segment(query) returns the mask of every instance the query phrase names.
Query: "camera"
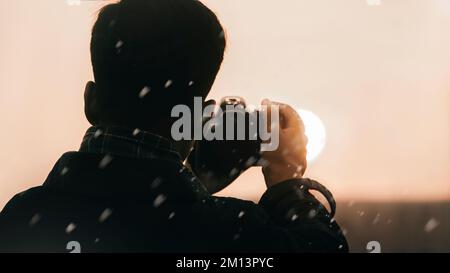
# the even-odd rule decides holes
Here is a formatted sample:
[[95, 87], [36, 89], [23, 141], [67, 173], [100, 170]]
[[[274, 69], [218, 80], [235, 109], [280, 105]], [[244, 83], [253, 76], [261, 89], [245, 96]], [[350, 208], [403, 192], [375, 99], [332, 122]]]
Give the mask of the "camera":
[[204, 118], [203, 123], [205, 128], [209, 128], [217, 137], [211, 140], [204, 139], [196, 141], [187, 161], [192, 170], [202, 181], [210, 193], [215, 193], [223, 189], [230, 184], [243, 172], [249, 168], [260, 164], [262, 140], [259, 133], [259, 128], [263, 125], [260, 110], [249, 110], [244, 99], [236, 96], [223, 97], [220, 103], [218, 109], [214, 112], [212, 117]]

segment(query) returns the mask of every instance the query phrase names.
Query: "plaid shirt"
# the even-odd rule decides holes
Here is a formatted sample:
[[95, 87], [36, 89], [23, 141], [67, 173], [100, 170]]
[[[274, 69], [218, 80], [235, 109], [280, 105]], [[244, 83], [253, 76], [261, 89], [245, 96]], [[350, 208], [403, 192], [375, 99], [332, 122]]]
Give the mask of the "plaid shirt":
[[100, 127], [94, 126], [89, 128], [84, 136], [79, 152], [102, 154], [107, 154], [115, 156], [119, 156], [146, 159], [164, 159], [181, 162], [181, 157], [178, 152], [175, 151], [170, 140], [155, 134], [137, 129], [132, 130], [119, 127]]
[[[103, 128], [94, 126], [88, 129], [85, 135], [79, 151], [82, 152], [94, 153], [145, 159], [158, 159], [174, 161], [181, 163], [181, 156], [173, 149], [173, 145], [169, 140], [158, 135], [136, 129], [132, 130], [118, 127], [107, 127]], [[316, 181], [305, 178], [302, 179], [294, 179], [293, 183], [299, 183], [308, 189], [318, 191], [324, 195], [330, 205], [331, 211], [331, 218], [335, 215], [336, 203], [330, 191], [325, 187]], [[188, 172], [189, 177], [197, 180], [195, 174]]]

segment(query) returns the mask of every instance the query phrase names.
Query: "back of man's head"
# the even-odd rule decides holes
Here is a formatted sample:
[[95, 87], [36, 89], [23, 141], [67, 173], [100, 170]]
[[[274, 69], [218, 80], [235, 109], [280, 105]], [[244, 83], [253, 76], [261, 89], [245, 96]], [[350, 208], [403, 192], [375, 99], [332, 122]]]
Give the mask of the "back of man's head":
[[156, 122], [168, 122], [173, 105], [181, 104], [192, 105], [194, 95], [205, 97], [210, 90], [222, 62], [225, 46], [223, 29], [214, 13], [197, 0], [123, 0], [117, 3], [108, 5], [101, 10], [92, 32], [91, 55], [96, 85], [96, 103], [103, 122], [134, 126]]

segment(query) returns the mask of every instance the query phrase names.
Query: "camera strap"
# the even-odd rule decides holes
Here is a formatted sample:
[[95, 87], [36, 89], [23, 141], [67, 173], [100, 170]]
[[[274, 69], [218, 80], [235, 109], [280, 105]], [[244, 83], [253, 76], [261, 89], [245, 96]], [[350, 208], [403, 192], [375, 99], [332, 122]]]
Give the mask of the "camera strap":
[[336, 203], [334, 198], [331, 192], [323, 185], [318, 182], [308, 178], [303, 178], [298, 180], [299, 183], [303, 189], [304, 190], [314, 190], [320, 192], [326, 199], [330, 206], [330, 217], [333, 218], [336, 212]]

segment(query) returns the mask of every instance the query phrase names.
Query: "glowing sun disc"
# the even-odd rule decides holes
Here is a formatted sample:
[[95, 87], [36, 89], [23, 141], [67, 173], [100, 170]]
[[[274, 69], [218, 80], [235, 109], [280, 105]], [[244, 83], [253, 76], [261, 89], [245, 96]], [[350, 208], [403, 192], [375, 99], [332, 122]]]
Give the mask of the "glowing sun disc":
[[326, 132], [325, 127], [323, 123], [318, 116], [310, 111], [302, 109], [298, 109], [297, 111], [302, 119], [305, 126], [305, 133], [308, 138], [307, 151], [307, 161], [310, 162], [317, 158], [322, 151], [325, 145], [326, 141]]

